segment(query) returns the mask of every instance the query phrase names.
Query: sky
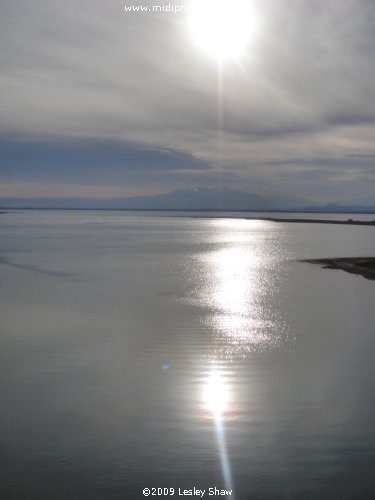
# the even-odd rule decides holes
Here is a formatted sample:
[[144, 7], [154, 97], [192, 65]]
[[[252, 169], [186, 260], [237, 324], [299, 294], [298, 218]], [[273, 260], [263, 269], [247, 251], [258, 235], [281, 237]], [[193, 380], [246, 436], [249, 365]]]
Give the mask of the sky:
[[[0, 197], [66, 197], [105, 198], [163, 193], [174, 189], [198, 186], [226, 186], [260, 194], [297, 195], [320, 201], [375, 199], [375, 2], [371, 0], [247, 0], [249, 27], [245, 44], [239, 52], [223, 58], [207, 50], [193, 37], [190, 13], [156, 12], [125, 12], [124, 5], [168, 6], [169, 2], [118, 0], [1, 0], [0, 5]], [[215, 15], [202, 26], [209, 35]]]

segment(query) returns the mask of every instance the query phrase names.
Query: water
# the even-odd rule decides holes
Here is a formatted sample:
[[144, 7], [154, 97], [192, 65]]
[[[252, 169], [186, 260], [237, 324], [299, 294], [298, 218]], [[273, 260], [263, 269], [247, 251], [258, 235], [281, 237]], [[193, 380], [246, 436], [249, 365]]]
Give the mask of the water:
[[208, 488], [233, 489], [232, 499], [353, 499], [374, 497], [375, 487], [375, 406], [373, 394], [375, 339], [374, 282], [341, 271], [325, 270], [297, 259], [375, 255], [375, 231], [372, 227], [282, 223], [228, 219], [196, 219], [168, 214], [110, 212], [27, 211], [0, 215], [0, 299], [1, 329], [0, 499], [141, 499], [143, 488], [168, 487], [176, 490], [158, 498], [184, 498], [178, 490], [206, 489], [204, 498], [226, 498], [209, 494]]

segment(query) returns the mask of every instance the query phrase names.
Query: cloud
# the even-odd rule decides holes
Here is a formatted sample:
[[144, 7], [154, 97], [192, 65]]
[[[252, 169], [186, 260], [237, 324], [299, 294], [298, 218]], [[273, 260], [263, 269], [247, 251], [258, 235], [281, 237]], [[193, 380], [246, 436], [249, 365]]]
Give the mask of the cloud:
[[[123, 181], [141, 193], [164, 187], [216, 183], [218, 178], [230, 178], [234, 186], [249, 189], [265, 185], [278, 192], [294, 192], [297, 185], [301, 195], [316, 197], [337, 197], [341, 191], [358, 196], [363, 175], [361, 154], [375, 155], [375, 90], [374, 37], [375, 4], [370, 0], [261, 0], [252, 0], [257, 13], [258, 26], [244, 59], [229, 61], [224, 65], [220, 92], [217, 63], [192, 45], [185, 15], [161, 13], [126, 14], [120, 1], [81, 0], [60, 2], [2, 0], [0, 7], [2, 57], [0, 133], [11, 143], [0, 164], [0, 174], [9, 181], [51, 183], [102, 182], [108, 187]], [[34, 149], [27, 166], [17, 163], [26, 143]], [[337, 187], [337, 177], [328, 166], [330, 159], [335, 162], [335, 172], [341, 168], [342, 185]], [[298, 182], [296, 178], [297, 164], [300, 168]], [[315, 164], [323, 166], [318, 173]]]
[[0, 141], [0, 147], [2, 151], [3, 167], [0, 173], [1, 177], [6, 180], [20, 178], [29, 180], [41, 178], [49, 175], [55, 178], [73, 178], [77, 181], [85, 181], [88, 175], [95, 173], [99, 182], [110, 177], [115, 181], [132, 171], [149, 173], [154, 172], [189, 170], [202, 170], [211, 169], [208, 164], [194, 158], [188, 154], [177, 151], [155, 148], [106, 140], [64, 140], [43, 142], [39, 141], [26, 141], [16, 140], [12, 141], [7, 140]]

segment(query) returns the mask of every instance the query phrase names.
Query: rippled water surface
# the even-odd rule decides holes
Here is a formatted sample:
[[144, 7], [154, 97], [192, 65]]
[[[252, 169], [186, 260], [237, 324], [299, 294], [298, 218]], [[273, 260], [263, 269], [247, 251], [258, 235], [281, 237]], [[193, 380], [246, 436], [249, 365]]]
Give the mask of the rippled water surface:
[[233, 489], [232, 499], [358, 499], [375, 497], [375, 407], [373, 382], [375, 373], [375, 282], [339, 271], [322, 269], [297, 259], [375, 255], [375, 227], [283, 223], [225, 218], [197, 219], [160, 214], [111, 212], [64, 212], [28, 211], [0, 214], [0, 370], [1, 411], [0, 416], [0, 499], [54, 500], [141, 499], [143, 487], [175, 487], [173, 499], [184, 489], [206, 490], [204, 498], [224, 498], [209, 494], [208, 488]]

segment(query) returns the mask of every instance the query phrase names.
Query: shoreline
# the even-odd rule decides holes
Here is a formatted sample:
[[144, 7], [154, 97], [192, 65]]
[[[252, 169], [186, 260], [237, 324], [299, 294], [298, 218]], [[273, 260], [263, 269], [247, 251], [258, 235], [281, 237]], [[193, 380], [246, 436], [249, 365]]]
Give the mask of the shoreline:
[[298, 260], [298, 262], [308, 263], [318, 265], [325, 269], [341, 270], [351, 274], [359, 275], [366, 279], [371, 280], [375, 280], [375, 257], [353, 257], [349, 258], [337, 258], [315, 259], [308, 259]]
[[[81, 212], [139, 212], [162, 213], [165, 218], [166, 213], [176, 214], [177, 217], [196, 219], [232, 219], [256, 221], [262, 221], [288, 223], [330, 224], [351, 225], [375, 226], [375, 219], [369, 220], [363, 220], [351, 218], [345, 219], [334, 219], [287, 217], [273, 217], [261, 216], [270, 212], [266, 211], [252, 212], [259, 213], [259, 216], [246, 216], [246, 212], [236, 211], [227, 211], [193, 210], [183, 209], [179, 210], [163, 209], [145, 209], [97, 208], [63, 208], [23, 207], [16, 207], [8, 208], [0, 207], [0, 215], [4, 215], [14, 213], [22, 213], [25, 211], [33, 211], [72, 212], [76, 211]], [[347, 213], [344, 215], [351, 215], [355, 216], [364, 215], [375, 215], [374, 212], [364, 212]], [[342, 212], [333, 212], [329, 215], [342, 215]], [[298, 212], [286, 212], [279, 213], [293, 214]], [[329, 213], [319, 213], [325, 215]]]
[[247, 219], [250, 220], [265, 220], [273, 222], [282, 222], [305, 223], [329, 224], [353, 225], [375, 226], [375, 220], [367, 221], [356, 220], [352, 219], [342, 220], [336, 220], [332, 219], [328, 220], [324, 219], [303, 219], [295, 218], [291, 219], [283, 218], [269, 218], [253, 219]]
[[190, 218], [197, 219], [212, 219], [216, 218], [223, 219], [236, 219], [240, 220], [261, 221], [288, 223], [304, 223], [327, 224], [354, 225], [375, 226], [375, 220], [366, 221], [362, 220], [349, 219], [345, 220], [325, 219], [317, 219], [295, 218], [252, 217], [242, 217], [220, 216], [217, 217], [213, 216], [190, 216]]

